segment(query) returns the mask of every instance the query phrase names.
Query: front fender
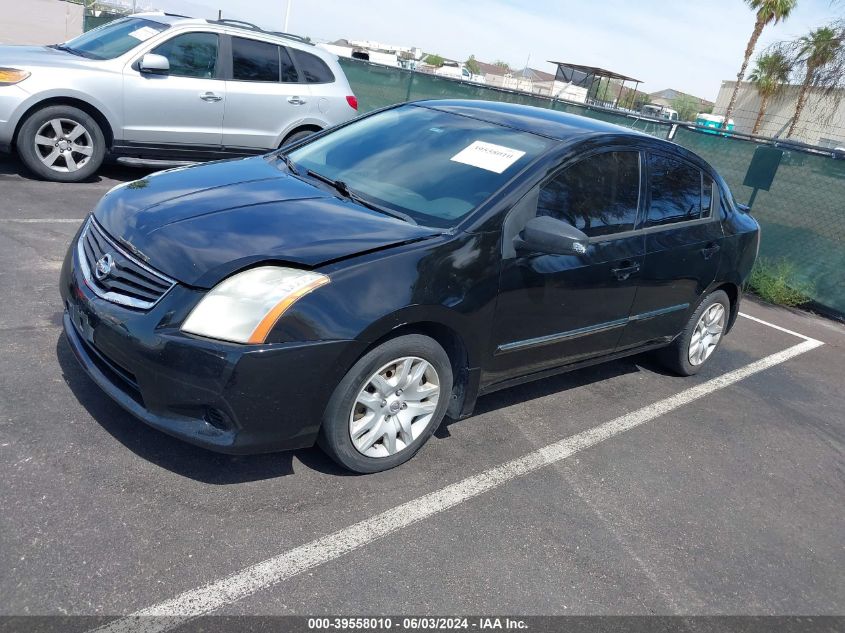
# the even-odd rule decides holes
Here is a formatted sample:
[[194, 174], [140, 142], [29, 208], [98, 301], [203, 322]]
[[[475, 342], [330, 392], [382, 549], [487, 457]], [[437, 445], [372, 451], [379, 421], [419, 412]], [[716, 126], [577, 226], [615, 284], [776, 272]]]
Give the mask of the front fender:
[[[99, 112], [108, 123], [115, 138], [119, 138], [121, 131], [121, 120], [117, 111], [93, 95], [73, 88], [53, 88], [34, 92], [21, 102], [13, 113], [9, 120], [9, 129], [14, 131], [15, 137], [24, 119], [29, 113], [34, 111], [42, 105], [46, 106], [55, 101], [75, 101], [83, 103]], [[118, 95], [117, 104], [122, 103], [122, 99]]]
[[499, 234], [446, 235], [357, 257], [319, 270], [329, 275], [331, 282], [297, 302], [279, 321], [268, 339], [273, 341], [336, 340], [353, 340], [344, 363], [344, 372], [373, 344], [401, 328], [421, 324], [432, 324], [446, 328], [459, 337], [465, 348], [469, 367], [479, 367], [489, 342], [498, 283], [499, 261]]

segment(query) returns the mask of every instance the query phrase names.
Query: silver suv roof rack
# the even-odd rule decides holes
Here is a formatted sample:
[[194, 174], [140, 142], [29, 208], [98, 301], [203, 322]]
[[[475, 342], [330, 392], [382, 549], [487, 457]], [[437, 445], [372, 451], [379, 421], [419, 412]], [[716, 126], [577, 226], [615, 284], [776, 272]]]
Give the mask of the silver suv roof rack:
[[268, 31], [252, 23], [246, 21], [234, 19], [226, 19], [222, 18], [217, 20], [208, 20], [209, 23], [225, 25], [268, 34], [289, 39], [301, 43], [311, 45], [310, 41], [303, 37], [296, 35], [278, 31]]

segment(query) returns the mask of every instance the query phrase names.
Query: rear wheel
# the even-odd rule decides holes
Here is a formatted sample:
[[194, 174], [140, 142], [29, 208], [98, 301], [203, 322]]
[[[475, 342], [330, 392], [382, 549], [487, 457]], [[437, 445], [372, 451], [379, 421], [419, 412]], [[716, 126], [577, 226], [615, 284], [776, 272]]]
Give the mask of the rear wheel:
[[16, 146], [21, 159], [32, 172], [45, 179], [63, 182], [79, 182], [92, 176], [99, 168], [105, 156], [105, 141], [102, 131], [96, 121], [81, 109], [60, 105], [46, 107], [31, 114], [24, 122], [16, 140]]
[[705, 298], [690, 318], [684, 330], [669, 347], [659, 350], [658, 357], [666, 367], [683, 376], [688, 376], [698, 373], [709, 361], [721, 342], [727, 325], [730, 312], [730, 301], [725, 291], [717, 290]]
[[295, 143], [312, 135], [316, 133], [316, 130], [301, 130], [291, 134], [285, 138], [280, 147], [285, 147]]
[[422, 335], [407, 335], [390, 340], [369, 352], [352, 367], [335, 390], [325, 411], [319, 442], [324, 451], [342, 466], [359, 473], [372, 473], [392, 468], [410, 459], [428, 439], [443, 419], [452, 390], [452, 371], [448, 356], [437, 342]]

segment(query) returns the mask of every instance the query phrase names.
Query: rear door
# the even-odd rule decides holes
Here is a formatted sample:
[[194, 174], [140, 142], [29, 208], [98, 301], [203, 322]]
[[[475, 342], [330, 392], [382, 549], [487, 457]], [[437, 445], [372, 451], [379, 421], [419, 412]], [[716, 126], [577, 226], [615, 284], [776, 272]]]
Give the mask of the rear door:
[[300, 75], [288, 48], [271, 42], [250, 38], [233, 36], [227, 39], [229, 44], [226, 57], [230, 67], [227, 72], [227, 101], [223, 125], [223, 143], [228, 148], [243, 148], [259, 150], [276, 149], [285, 130], [290, 129], [295, 122], [305, 118], [312, 107], [310, 87], [305, 83], [300, 82]]
[[176, 35], [148, 52], [167, 57], [171, 69], [165, 74], [140, 73], [137, 60], [125, 68], [124, 75], [124, 119], [123, 140], [141, 144], [174, 145], [182, 149], [220, 149], [222, 141], [222, 130], [226, 93], [226, 82], [220, 77], [219, 50], [219, 35], [211, 32], [190, 32]]
[[[613, 352], [626, 324], [635, 295], [644, 254], [644, 236], [635, 230], [640, 198], [640, 152], [635, 149], [602, 151], [581, 159], [565, 168], [525, 197], [506, 220], [503, 232], [503, 258], [498, 299], [494, 323], [492, 358], [485, 372], [484, 381], [488, 384]], [[549, 215], [573, 225], [591, 237], [586, 252], [580, 255], [562, 255], [543, 253], [515, 253], [511, 244], [526, 222], [535, 215]]]
[[659, 342], [673, 337], [681, 331], [709, 285], [714, 281], [718, 272], [723, 235], [718, 213], [714, 211], [714, 184], [711, 178], [699, 168], [674, 155], [650, 152], [646, 158], [648, 184], [646, 212], [641, 222], [645, 236], [645, 263], [641, 273], [637, 294], [631, 313], [631, 320], [620, 343], [620, 348], [627, 348], [650, 342]]

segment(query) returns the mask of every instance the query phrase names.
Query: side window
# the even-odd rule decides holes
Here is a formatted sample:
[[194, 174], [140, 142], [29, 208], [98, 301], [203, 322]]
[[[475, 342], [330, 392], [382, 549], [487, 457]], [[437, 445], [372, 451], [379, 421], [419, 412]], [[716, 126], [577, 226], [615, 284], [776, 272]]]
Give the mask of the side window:
[[279, 46], [270, 43], [237, 37], [232, 37], [232, 75], [235, 80], [263, 82], [278, 82], [280, 77], [280, 59]]
[[216, 70], [218, 51], [218, 36], [213, 33], [194, 32], [179, 35], [163, 43], [151, 52], [166, 57], [170, 65], [170, 76], [201, 78], [214, 78]]
[[290, 49], [304, 76], [304, 80], [308, 83], [332, 83], [336, 78], [323, 60], [316, 56], [297, 49]]
[[706, 218], [710, 217], [712, 210], [712, 204], [714, 188], [714, 181], [707, 175], [702, 172], [702, 210], [701, 217]]
[[651, 200], [647, 216], [646, 226], [657, 226], [698, 219], [702, 216], [702, 174], [699, 170], [679, 160], [658, 155], [650, 155], [648, 159]]
[[540, 189], [537, 212], [538, 216], [548, 215], [564, 221], [583, 231], [589, 237], [609, 235], [633, 229], [636, 221], [639, 197], [640, 177], [639, 153], [634, 150], [602, 153], [585, 159], [565, 169]]

